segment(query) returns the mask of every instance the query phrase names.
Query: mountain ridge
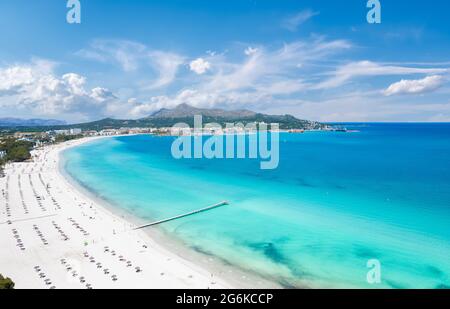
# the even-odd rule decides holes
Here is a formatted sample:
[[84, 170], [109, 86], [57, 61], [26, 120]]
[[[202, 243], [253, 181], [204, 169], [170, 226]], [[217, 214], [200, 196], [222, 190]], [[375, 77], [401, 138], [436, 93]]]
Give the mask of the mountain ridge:
[[38, 126], [36, 127], [45, 126], [65, 125], [68, 124], [64, 121], [57, 120], [53, 119], [39, 119], [41, 118], [26, 119], [10, 117], [3, 117], [5, 118], [0, 118], [0, 127], [21, 127]]
[[[291, 115], [270, 115], [259, 113], [244, 109], [238, 110], [227, 110], [216, 108], [210, 109], [193, 107], [187, 104], [181, 104], [172, 109], [161, 109], [146, 117], [138, 119], [122, 119], [106, 118], [91, 122], [65, 125], [55, 125], [41, 126], [31, 125], [27, 127], [20, 127], [21, 130], [38, 131], [78, 128], [85, 130], [97, 130], [126, 128], [141, 127], [164, 128], [171, 127], [178, 123], [185, 123], [191, 127], [194, 127], [194, 115], [202, 115], [203, 124], [212, 123], [217, 123], [225, 127], [229, 123], [241, 123], [245, 125], [252, 123], [278, 123], [281, 130], [289, 130], [293, 129], [300, 130], [321, 130], [329, 128], [329, 126], [319, 122], [299, 119]], [[17, 131], [17, 127], [10, 126], [13, 130]]]
[[225, 117], [230, 118], [237, 117], [235, 118], [244, 117], [249, 117], [254, 116], [258, 113], [248, 110], [244, 109], [234, 110], [228, 110], [216, 108], [211, 109], [201, 108], [194, 107], [185, 103], [179, 105], [172, 109], [163, 108], [146, 118], [175, 118], [192, 117], [196, 115], [199, 115], [211, 117]]

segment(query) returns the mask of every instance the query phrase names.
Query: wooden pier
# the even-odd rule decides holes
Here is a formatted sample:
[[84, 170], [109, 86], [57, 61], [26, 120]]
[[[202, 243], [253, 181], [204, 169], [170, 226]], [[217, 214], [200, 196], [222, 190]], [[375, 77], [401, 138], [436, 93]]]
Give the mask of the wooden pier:
[[147, 224], [134, 228], [134, 230], [144, 229], [145, 228], [154, 226], [171, 221], [186, 217], [203, 212], [204, 212], [217, 208], [228, 205], [230, 205], [229, 204], [226, 200], [208, 207], [197, 210], [187, 213], [169, 218], [161, 220]]

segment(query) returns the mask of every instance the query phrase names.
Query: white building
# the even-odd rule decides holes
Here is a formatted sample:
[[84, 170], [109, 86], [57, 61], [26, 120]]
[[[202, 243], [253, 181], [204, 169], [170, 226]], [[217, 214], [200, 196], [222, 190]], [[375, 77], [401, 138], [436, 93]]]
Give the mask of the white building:
[[118, 130], [112, 129], [103, 129], [105, 130], [101, 130], [100, 133], [101, 136], [110, 136], [117, 135], [119, 134]]
[[64, 130], [56, 130], [53, 132], [57, 135], [77, 135], [82, 133], [82, 130], [78, 128], [72, 128], [74, 129]]
[[54, 131], [56, 135], [68, 135], [70, 132], [70, 130], [56, 130]]
[[70, 129], [69, 131], [71, 135], [78, 135], [82, 133], [82, 130], [78, 128], [73, 128], [75, 129]]

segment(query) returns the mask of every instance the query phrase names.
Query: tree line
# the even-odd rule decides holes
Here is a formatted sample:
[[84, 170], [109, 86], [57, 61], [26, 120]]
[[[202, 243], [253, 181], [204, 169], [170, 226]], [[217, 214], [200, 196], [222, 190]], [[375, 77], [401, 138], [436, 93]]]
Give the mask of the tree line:
[[0, 157], [0, 176], [3, 175], [3, 169], [4, 165], [8, 162], [21, 162], [31, 159], [31, 151], [35, 143], [23, 140], [18, 140], [12, 137], [8, 137], [0, 140], [0, 154], [2, 154]]

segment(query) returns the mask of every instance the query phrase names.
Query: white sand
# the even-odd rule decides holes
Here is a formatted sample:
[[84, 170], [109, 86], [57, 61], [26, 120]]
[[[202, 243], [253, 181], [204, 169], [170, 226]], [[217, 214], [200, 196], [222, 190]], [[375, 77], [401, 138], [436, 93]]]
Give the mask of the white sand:
[[[101, 205], [75, 189], [58, 171], [59, 151], [84, 142], [88, 139], [83, 139], [45, 148], [33, 152], [33, 162], [9, 164], [6, 169], [7, 177], [0, 179], [0, 273], [13, 279], [17, 288], [47, 289], [52, 287], [59, 288], [82, 289], [89, 287], [99, 288], [231, 288], [230, 284], [221, 278], [165, 249], [154, 241], [145, 232], [132, 230], [134, 225], [114, 215]], [[136, 272], [136, 267], [140, 267], [141, 272]], [[24, 250], [20, 248], [19, 243], [23, 245]], [[117, 281], [112, 280], [115, 274]]]

